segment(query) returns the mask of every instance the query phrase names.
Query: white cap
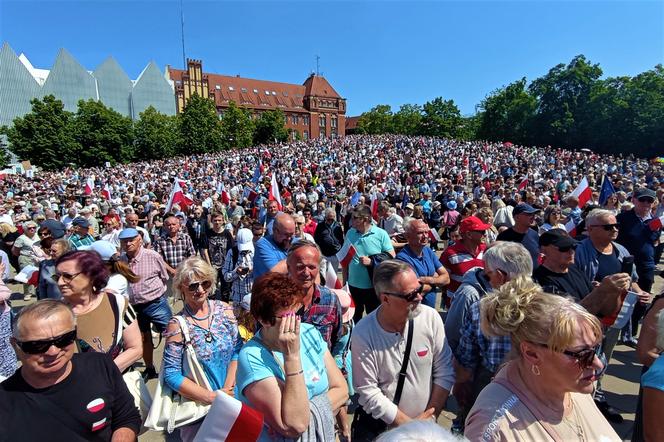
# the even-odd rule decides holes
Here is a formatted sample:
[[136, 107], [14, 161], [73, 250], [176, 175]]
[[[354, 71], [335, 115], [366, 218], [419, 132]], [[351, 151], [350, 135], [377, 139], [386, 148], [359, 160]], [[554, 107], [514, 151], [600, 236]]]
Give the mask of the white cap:
[[246, 251], [254, 251], [253, 238], [253, 234], [251, 230], [246, 228], [242, 228], [237, 231], [236, 241], [239, 252]]

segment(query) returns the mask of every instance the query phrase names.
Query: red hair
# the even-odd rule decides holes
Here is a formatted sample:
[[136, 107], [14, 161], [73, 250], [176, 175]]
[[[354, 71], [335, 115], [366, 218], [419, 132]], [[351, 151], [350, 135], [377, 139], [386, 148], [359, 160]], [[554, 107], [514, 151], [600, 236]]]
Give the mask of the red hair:
[[286, 308], [290, 307], [299, 302], [302, 302], [303, 293], [300, 287], [290, 278], [286, 275], [278, 273], [270, 272], [256, 279], [253, 285], [250, 308], [252, 314], [256, 320], [274, 325], [277, 311]]

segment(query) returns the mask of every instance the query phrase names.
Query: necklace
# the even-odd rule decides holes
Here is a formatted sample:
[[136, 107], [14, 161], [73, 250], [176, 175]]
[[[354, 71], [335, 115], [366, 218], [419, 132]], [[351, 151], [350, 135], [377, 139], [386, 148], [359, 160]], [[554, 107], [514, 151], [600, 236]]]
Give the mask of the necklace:
[[[200, 318], [193, 315], [191, 311], [185, 303], [184, 309], [187, 314], [195, 321], [195, 325], [202, 329], [206, 332], [205, 335], [205, 342], [211, 343], [213, 339], [211, 331], [211, 327], [214, 317], [211, 305], [209, 300], [207, 301], [208, 309], [208, 314], [205, 316]], [[198, 324], [199, 321], [204, 321], [208, 319], [210, 319], [208, 325], [208, 329]]]
[[577, 435], [579, 440], [582, 441], [584, 440], [584, 433], [579, 421], [579, 418], [577, 413], [577, 409], [574, 405], [573, 401], [570, 397], [570, 403], [572, 410], [572, 414], [574, 415], [574, 419], [572, 420], [567, 417], [563, 415], [562, 421]]

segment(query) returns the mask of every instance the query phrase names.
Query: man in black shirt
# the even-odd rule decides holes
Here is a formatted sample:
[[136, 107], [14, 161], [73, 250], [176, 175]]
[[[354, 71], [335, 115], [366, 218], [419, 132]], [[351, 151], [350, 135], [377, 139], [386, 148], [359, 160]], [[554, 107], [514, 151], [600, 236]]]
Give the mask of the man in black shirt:
[[230, 293], [230, 285], [224, 280], [222, 272], [227, 251], [233, 247], [234, 240], [232, 235], [225, 225], [226, 220], [222, 213], [214, 213], [212, 216], [212, 228], [207, 230], [205, 237], [206, 243], [203, 250], [204, 252], [203, 256], [207, 258], [209, 262], [218, 272], [218, 286], [212, 298], [215, 299], [227, 300]]
[[141, 424], [140, 415], [118, 369], [108, 355], [97, 353], [74, 354], [76, 335], [76, 321], [70, 309], [60, 301], [45, 299], [26, 307], [17, 316], [12, 343], [23, 366], [0, 385], [0, 441], [112, 441], [117, 442], [134, 441]]
[[531, 228], [535, 225], [535, 215], [539, 210], [525, 203], [521, 203], [514, 208], [512, 214], [515, 222], [514, 226], [505, 230], [498, 235], [497, 241], [507, 241], [521, 243], [529, 252], [533, 261], [533, 268], [537, 268], [539, 251], [538, 242], [538, 235], [536, 231]]

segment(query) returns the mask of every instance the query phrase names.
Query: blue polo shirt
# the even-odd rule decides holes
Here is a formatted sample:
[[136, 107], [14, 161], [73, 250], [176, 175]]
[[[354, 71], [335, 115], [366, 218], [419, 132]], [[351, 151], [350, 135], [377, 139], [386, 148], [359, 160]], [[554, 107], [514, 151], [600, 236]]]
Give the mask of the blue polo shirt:
[[272, 236], [263, 236], [255, 245], [255, 250], [253, 262], [253, 274], [254, 280], [266, 273], [278, 263], [287, 257], [287, 252], [279, 247], [273, 240]]
[[[418, 277], [428, 277], [435, 276], [438, 269], [443, 267], [434, 252], [429, 246], [425, 246], [422, 251], [422, 256], [416, 256], [410, 247], [407, 244], [396, 256], [396, 258], [409, 264], [413, 270], [414, 270]], [[425, 296], [434, 292], [434, 290], [425, 294]]]

